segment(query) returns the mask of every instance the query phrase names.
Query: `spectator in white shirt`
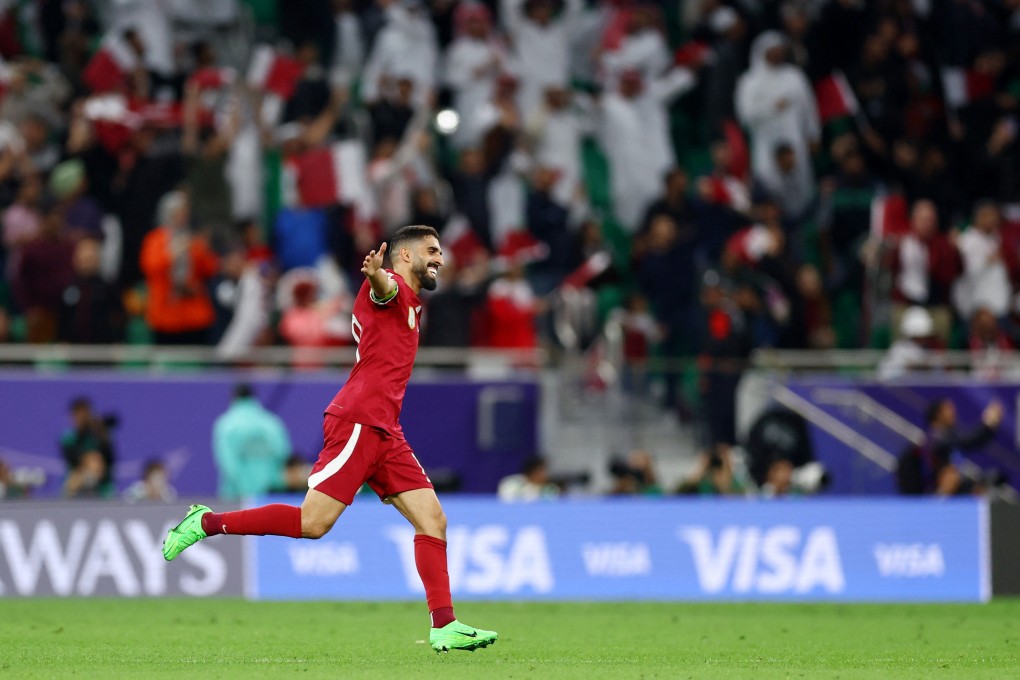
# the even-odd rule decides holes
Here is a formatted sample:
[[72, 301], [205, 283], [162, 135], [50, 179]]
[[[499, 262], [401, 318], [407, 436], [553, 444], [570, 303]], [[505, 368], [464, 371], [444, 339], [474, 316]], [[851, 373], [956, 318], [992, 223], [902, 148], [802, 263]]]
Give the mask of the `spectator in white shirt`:
[[1018, 269], [1017, 255], [1004, 248], [1000, 232], [1001, 216], [998, 205], [990, 201], [981, 201], [976, 205], [972, 227], [956, 238], [956, 244], [962, 260], [963, 271], [953, 290], [953, 301], [958, 314], [967, 320], [979, 309], [986, 309], [998, 318], [1002, 318], [1008, 313], [1013, 291], [1012, 281], [1016, 276]]
[[621, 74], [619, 90], [604, 94], [601, 104], [600, 140], [609, 160], [611, 193], [616, 216], [625, 230], [633, 234], [641, 225], [641, 219], [645, 210], [658, 194], [662, 179], [667, 171], [677, 164], [670, 134], [667, 106], [671, 100], [694, 86], [695, 78], [690, 69], [676, 68], [660, 78], [646, 83], [635, 69]]
[[491, 15], [488, 9], [483, 5], [472, 2], [464, 2], [458, 6], [455, 12], [455, 38], [447, 52], [444, 67], [444, 83], [454, 91], [454, 107], [460, 117], [459, 126], [451, 139], [458, 148], [475, 147], [480, 141], [482, 133], [478, 119], [479, 110], [491, 99], [497, 78], [504, 69], [505, 54], [502, 47], [492, 34]]
[[[570, 75], [570, 53], [573, 29], [582, 9], [582, 0], [505, 0], [501, 0], [500, 12], [502, 22], [512, 43], [514, 58], [513, 68], [519, 79], [518, 103], [521, 111], [526, 114], [534, 109], [542, 98], [542, 94], [548, 86], [563, 87], [568, 84]], [[562, 6], [562, 11], [557, 13], [558, 6]]]
[[817, 145], [820, 134], [820, 123], [812, 89], [802, 69], [786, 63], [786, 44], [782, 34], [769, 30], [754, 41], [752, 49], [751, 68], [738, 79], [735, 102], [738, 119], [749, 130], [752, 147], [752, 174], [768, 186], [779, 186], [785, 181], [776, 160], [776, 150], [779, 144], [788, 144], [794, 155], [793, 165], [798, 176], [797, 186], [814, 187], [814, 178], [811, 163], [812, 148]]
[[427, 14], [421, 0], [401, 0], [387, 8], [387, 23], [377, 36], [362, 73], [361, 86], [361, 98], [369, 103], [377, 101], [382, 95], [382, 91], [396, 73], [411, 77], [415, 85], [415, 102], [423, 105], [434, 88], [438, 57], [438, 45], [435, 29]]

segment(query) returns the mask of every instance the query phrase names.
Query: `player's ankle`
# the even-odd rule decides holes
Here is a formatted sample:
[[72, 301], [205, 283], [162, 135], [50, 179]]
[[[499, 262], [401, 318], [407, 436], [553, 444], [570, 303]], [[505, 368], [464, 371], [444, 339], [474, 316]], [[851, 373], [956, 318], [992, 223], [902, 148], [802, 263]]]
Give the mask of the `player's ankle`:
[[209, 536], [217, 535], [223, 533], [219, 519], [219, 514], [212, 512], [207, 512], [201, 518], [201, 522], [202, 530]]
[[441, 607], [430, 612], [431, 619], [433, 628], [440, 628], [444, 627], [455, 620], [454, 610], [453, 607]]

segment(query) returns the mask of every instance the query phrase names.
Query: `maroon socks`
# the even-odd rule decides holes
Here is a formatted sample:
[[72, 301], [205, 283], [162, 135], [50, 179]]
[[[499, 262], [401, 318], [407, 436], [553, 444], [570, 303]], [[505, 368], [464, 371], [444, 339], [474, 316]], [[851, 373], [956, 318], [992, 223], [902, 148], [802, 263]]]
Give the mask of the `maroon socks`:
[[245, 535], [275, 535], [301, 539], [301, 507], [279, 504], [272, 504], [256, 508], [231, 512], [217, 513], [213, 512], [207, 513], [202, 517], [202, 528], [208, 536], [222, 534]]
[[445, 541], [429, 536], [419, 534], [414, 537], [415, 560], [418, 572], [424, 585], [433, 628], [441, 628], [455, 620], [447, 565], [447, 545]]

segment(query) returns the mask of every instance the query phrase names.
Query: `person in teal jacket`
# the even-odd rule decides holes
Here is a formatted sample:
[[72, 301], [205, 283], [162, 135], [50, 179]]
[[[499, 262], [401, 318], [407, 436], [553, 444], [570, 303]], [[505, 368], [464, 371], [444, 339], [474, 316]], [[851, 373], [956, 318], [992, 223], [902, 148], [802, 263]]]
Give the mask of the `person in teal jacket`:
[[219, 470], [219, 493], [222, 498], [235, 499], [264, 494], [282, 483], [285, 463], [292, 451], [290, 438], [282, 420], [264, 407], [254, 396], [250, 386], [242, 384], [235, 388], [233, 401], [228, 409], [215, 420], [213, 431], [213, 448], [215, 461]]

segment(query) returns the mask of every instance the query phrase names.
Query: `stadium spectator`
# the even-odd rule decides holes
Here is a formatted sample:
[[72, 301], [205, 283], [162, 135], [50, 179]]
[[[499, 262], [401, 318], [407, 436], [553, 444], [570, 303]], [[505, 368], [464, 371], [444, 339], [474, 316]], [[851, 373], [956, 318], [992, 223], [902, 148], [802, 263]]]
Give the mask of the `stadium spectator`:
[[934, 323], [931, 314], [927, 308], [920, 306], [913, 306], [906, 309], [901, 315], [898, 337], [889, 348], [878, 367], [878, 377], [884, 380], [896, 378], [917, 371], [930, 370], [933, 366], [934, 352], [944, 348], [934, 334]]
[[646, 0], [640, 0], [618, 10], [618, 16], [611, 20], [604, 36], [600, 63], [604, 87], [609, 90], [615, 89], [622, 74], [629, 70], [637, 70], [645, 81], [653, 80], [663, 74], [671, 64], [671, 56], [661, 26], [661, 16], [655, 4]]
[[968, 346], [971, 354], [971, 366], [972, 374], [981, 380], [993, 380], [1006, 377], [1009, 361], [1004, 355], [1014, 349], [1014, 345], [994, 314], [986, 308], [979, 308], [972, 315], [969, 326]]
[[31, 486], [18, 480], [14, 472], [3, 459], [0, 459], [0, 500], [7, 500], [28, 497], [31, 493]]
[[654, 468], [654, 461], [650, 453], [642, 449], [634, 449], [624, 458], [616, 457], [610, 461], [609, 472], [614, 482], [608, 494], [616, 496], [627, 495], [659, 496], [663, 494], [663, 490], [657, 480], [657, 475]]
[[550, 481], [547, 461], [542, 456], [532, 456], [525, 460], [522, 466], [522, 472], [505, 477], [499, 482], [497, 495], [501, 501], [532, 501], [544, 498], [551, 498], [559, 495], [559, 488]]
[[439, 55], [435, 29], [428, 17], [423, 0], [397, 0], [386, 7], [387, 23], [375, 38], [361, 75], [361, 97], [369, 104], [381, 100], [398, 75], [406, 76], [413, 82], [414, 100], [420, 105], [425, 103], [434, 86]]
[[43, 188], [40, 176], [36, 174], [30, 174], [23, 178], [18, 186], [14, 202], [4, 210], [2, 215], [3, 245], [6, 251], [5, 273], [7, 280], [12, 282], [17, 280], [23, 247], [39, 235], [42, 218], [41, 209], [43, 198]]
[[610, 163], [610, 181], [612, 201], [615, 214], [621, 225], [629, 234], [639, 230], [641, 217], [655, 197], [658, 185], [665, 173], [676, 164], [675, 153], [670, 138], [666, 106], [676, 97], [694, 87], [696, 82], [694, 74], [687, 68], [676, 67], [666, 74], [646, 82], [639, 71], [631, 68], [620, 75], [619, 89], [604, 94], [601, 103], [601, 121], [599, 137]]
[[706, 65], [703, 79], [704, 85], [704, 119], [708, 128], [707, 132], [713, 137], [722, 133], [722, 128], [726, 121], [732, 121], [736, 115], [733, 94], [736, 90], [739, 77], [746, 70], [748, 58], [747, 49], [748, 24], [732, 6], [721, 6], [714, 9], [707, 17], [707, 23], [712, 39], [713, 59]]
[[595, 131], [594, 118], [591, 101], [587, 97], [573, 94], [569, 89], [552, 87], [545, 90], [543, 101], [525, 120], [526, 133], [535, 164], [556, 172], [552, 195], [556, 202], [565, 207], [583, 207], [583, 186], [581, 180], [582, 141], [584, 137]]
[[707, 451], [699, 454], [695, 467], [691, 474], [683, 481], [678, 489], [678, 493], [683, 494], [710, 496], [742, 495], [746, 492], [744, 484], [740, 478], [735, 474], [732, 462], [732, 453], [729, 447], [722, 445], [718, 445]]
[[279, 486], [270, 489], [270, 493], [285, 493], [289, 494], [300, 493], [305, 493], [308, 489], [308, 477], [311, 471], [312, 467], [306, 460], [299, 455], [293, 453], [284, 463], [283, 477]]
[[227, 173], [228, 153], [237, 136], [240, 125], [240, 111], [235, 107], [225, 116], [223, 121], [201, 121], [202, 111], [200, 84], [189, 82], [185, 87], [181, 149], [184, 156], [185, 183], [188, 188], [192, 219], [199, 232], [206, 235], [218, 250], [224, 249], [234, 236], [232, 189]]
[[174, 191], [161, 198], [159, 211], [161, 226], [146, 235], [141, 252], [141, 266], [146, 276], [149, 295], [146, 318], [155, 335], [157, 344], [204, 344], [214, 320], [214, 312], [206, 283], [219, 270], [219, 262], [203, 237], [193, 233], [191, 229], [190, 200], [184, 192]]
[[796, 293], [792, 302], [792, 316], [788, 335], [794, 340], [792, 346], [822, 350], [833, 349], [836, 345], [836, 337], [833, 322], [831, 304], [825, 291], [821, 276], [817, 268], [811, 264], [803, 264], [797, 269], [796, 280]]
[[920, 444], [910, 446], [900, 459], [898, 473], [898, 485], [901, 493], [910, 495], [929, 494], [944, 496], [978, 493], [984, 491], [984, 482], [980, 479], [970, 475], [968, 462], [962, 452], [981, 449], [992, 441], [1003, 417], [1003, 409], [1000, 403], [992, 402], [982, 411], [980, 424], [969, 430], [961, 431], [958, 425], [956, 407], [950, 399], [940, 399], [929, 404], [925, 417], [926, 431], [924, 439]]
[[[112, 471], [115, 461], [115, 451], [112, 439], [112, 430], [118, 426], [119, 420], [114, 414], [99, 416], [94, 412], [91, 401], [86, 397], [76, 397], [70, 404], [69, 409], [72, 425], [60, 438], [60, 448], [69, 474], [74, 470], [82, 467], [83, 459], [88, 452], [99, 452], [104, 472], [98, 481], [104, 484], [112, 484]], [[90, 469], [95, 469], [94, 463]]]
[[520, 80], [520, 87], [517, 95], [519, 108], [524, 116], [529, 115], [538, 105], [546, 88], [567, 86], [570, 75], [570, 50], [575, 29], [583, 8], [581, 0], [500, 0], [500, 18], [512, 48], [512, 60], [509, 68]]
[[789, 172], [794, 178], [792, 184], [798, 187], [814, 187], [814, 177], [811, 157], [820, 140], [820, 125], [814, 95], [805, 75], [798, 67], [786, 63], [786, 41], [780, 33], [769, 31], [758, 37], [753, 43], [750, 69], [741, 76], [737, 84], [735, 104], [739, 119], [748, 128], [751, 138], [753, 175], [768, 186], [779, 186], [783, 184], [783, 172], [777, 161], [777, 152], [781, 145], [786, 145], [793, 152]]
[[62, 210], [59, 205], [51, 203], [43, 209], [38, 235], [22, 245], [17, 268], [14, 289], [21, 306], [24, 310], [27, 327], [26, 341], [34, 343], [52, 342], [57, 337], [62, 294], [74, 277], [73, 262], [75, 244], [66, 233]]
[[710, 271], [704, 275], [701, 296], [703, 320], [703, 334], [698, 362], [701, 369], [699, 393], [706, 436], [709, 446], [736, 444], [735, 417], [735, 395], [750, 349], [750, 332], [741, 299], [749, 294], [745, 288], [731, 289], [718, 272]]
[[352, 0], [331, 0], [334, 20], [334, 40], [332, 54], [332, 62], [329, 78], [334, 85], [348, 89], [359, 76], [365, 57], [365, 46], [361, 23]]
[[489, 259], [483, 252], [474, 259], [464, 262], [448, 257], [442, 271], [442, 276], [437, 291], [430, 295], [427, 301], [421, 341], [423, 345], [439, 347], [470, 347], [477, 332], [475, 320], [482, 305], [486, 300], [490, 266]]
[[999, 207], [992, 201], [982, 201], [975, 206], [972, 227], [955, 237], [955, 243], [963, 263], [962, 272], [953, 289], [953, 300], [956, 311], [963, 319], [969, 319], [979, 310], [984, 309], [991, 312], [996, 318], [1003, 318], [1007, 315], [1013, 295], [1013, 282], [1020, 279], [1020, 260], [1017, 253], [1003, 243], [1001, 232], [1001, 216]]
[[514, 349], [532, 349], [538, 346], [536, 323], [537, 316], [544, 311], [546, 306], [544, 300], [536, 296], [535, 292], [525, 276], [525, 265], [521, 256], [511, 255], [507, 271], [503, 276], [492, 283], [488, 289], [484, 313], [487, 321], [485, 334], [487, 347]]
[[934, 335], [946, 343], [950, 340], [952, 314], [949, 304], [951, 286], [959, 274], [959, 255], [948, 239], [938, 231], [938, 217], [936, 207], [931, 201], [921, 200], [914, 204], [910, 218], [910, 232], [900, 240], [893, 261], [893, 274], [894, 278], [892, 318], [894, 330], [900, 328], [900, 319], [908, 306], [918, 305], [927, 308], [932, 316]]
[[491, 12], [485, 5], [471, 1], [458, 3], [455, 12], [455, 38], [447, 51], [443, 71], [443, 83], [454, 91], [453, 105], [459, 116], [459, 124], [453, 135], [454, 146], [461, 149], [477, 146], [481, 141], [481, 130], [478, 119], [481, 109], [491, 98], [498, 75], [505, 70], [506, 60], [505, 51], [493, 33]]
[[64, 483], [64, 496], [68, 498], [82, 499], [97, 498], [110, 498], [115, 495], [115, 487], [109, 479], [110, 471], [102, 452], [91, 450], [84, 452], [81, 456], [78, 464], [70, 469]]
[[49, 192], [62, 205], [68, 234], [76, 239], [86, 237], [97, 239], [103, 239], [103, 209], [96, 199], [88, 194], [88, 183], [85, 164], [79, 159], [71, 159], [62, 162], [56, 166], [50, 176]]
[[143, 468], [142, 477], [129, 486], [123, 493], [124, 500], [129, 503], [150, 502], [174, 502], [177, 498], [177, 492], [169, 482], [164, 464], [159, 460], [154, 459], [146, 462]]
[[739, 213], [747, 214], [751, 208], [750, 194], [746, 182], [734, 173], [734, 153], [729, 141], [724, 139], [713, 143], [710, 149], [712, 164], [711, 173], [697, 179], [696, 187], [698, 196], [707, 203], [723, 206]]
[[122, 341], [125, 321], [119, 291], [101, 277], [101, 243], [94, 238], [88, 237], [78, 241], [75, 247], [73, 259], [74, 274], [72, 279], [62, 292], [58, 328], [58, 337], [65, 342], [81, 344], [103, 344]]
[[261, 495], [278, 486], [282, 482], [285, 462], [292, 453], [290, 439], [283, 420], [262, 406], [249, 385], [241, 384], [235, 387], [232, 401], [228, 409], [215, 420], [212, 436], [213, 452], [219, 475], [218, 493], [223, 499], [236, 499]]

